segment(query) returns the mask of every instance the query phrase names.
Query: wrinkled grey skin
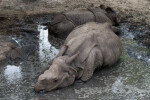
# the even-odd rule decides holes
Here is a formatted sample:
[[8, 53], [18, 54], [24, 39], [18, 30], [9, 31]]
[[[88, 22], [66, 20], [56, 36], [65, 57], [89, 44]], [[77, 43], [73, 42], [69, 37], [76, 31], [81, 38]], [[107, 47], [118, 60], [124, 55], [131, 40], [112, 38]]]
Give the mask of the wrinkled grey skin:
[[96, 8], [90, 9], [85, 9], [70, 11], [64, 12], [55, 16], [54, 17], [54, 18], [50, 24], [51, 25], [48, 25], [49, 30], [49, 34], [54, 35], [56, 37], [63, 39], [65, 39], [72, 30], [77, 26], [84, 24], [88, 22], [94, 22], [103, 23], [107, 22], [110, 23], [115, 26], [118, 25], [119, 21], [117, 17], [117, 15], [113, 9], [109, 7], [104, 7], [106, 6], [102, 5], [101, 6]]
[[35, 89], [36, 92], [44, 91], [50, 91], [59, 88], [65, 87], [70, 85], [74, 83], [75, 80], [79, 80], [86, 81], [91, 78], [95, 69], [98, 68], [102, 67], [111, 66], [117, 62], [120, 57], [121, 53], [121, 42], [119, 38], [113, 31], [111, 24], [107, 23], [102, 24], [93, 22], [88, 22], [90, 23], [85, 24], [74, 29], [69, 35], [65, 41], [64, 45], [60, 48], [59, 54], [51, 61], [50, 61], [48, 65], [49, 67], [44, 73], [40, 75], [34, 89]]

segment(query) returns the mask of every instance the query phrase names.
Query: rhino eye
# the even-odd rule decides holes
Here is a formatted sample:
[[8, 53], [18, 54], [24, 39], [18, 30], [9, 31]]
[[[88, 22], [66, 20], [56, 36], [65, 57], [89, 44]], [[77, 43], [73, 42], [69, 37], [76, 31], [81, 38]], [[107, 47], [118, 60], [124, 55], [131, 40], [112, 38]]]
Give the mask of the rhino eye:
[[54, 83], [58, 82], [58, 79], [54, 79]]
[[50, 83], [45, 79], [45, 80], [42, 81], [42, 83], [46, 85]]

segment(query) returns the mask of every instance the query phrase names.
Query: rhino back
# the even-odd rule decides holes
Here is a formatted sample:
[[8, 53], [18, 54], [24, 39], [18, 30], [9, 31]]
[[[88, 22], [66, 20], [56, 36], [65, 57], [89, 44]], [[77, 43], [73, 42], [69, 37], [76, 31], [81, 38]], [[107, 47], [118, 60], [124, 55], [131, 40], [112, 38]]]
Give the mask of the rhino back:
[[52, 26], [62, 22], [62, 21], [66, 20], [64, 15], [60, 14], [58, 14], [54, 16], [54, 18], [50, 24]]
[[[78, 59], [81, 59], [78, 61], [84, 61], [88, 56], [88, 55], [93, 48], [94, 45], [96, 45], [101, 52], [103, 57], [103, 62], [104, 66], [110, 66], [116, 62], [119, 58], [121, 54], [121, 43], [119, 38], [111, 29], [110, 23], [109, 25], [108, 23], [102, 24], [98, 24], [94, 22], [90, 22], [75, 29], [70, 33], [65, 42], [69, 47], [66, 53], [67, 55], [71, 55], [70, 56], [78, 51], [80, 51], [80, 55], [79, 55]], [[83, 57], [84, 56], [86, 57]]]
[[95, 18], [95, 22], [103, 23], [108, 22], [108, 23], [112, 23], [112, 22], [106, 15], [106, 11], [103, 10], [99, 8], [95, 8], [97, 9], [89, 9], [89, 11], [90, 11], [94, 14]]
[[93, 22], [93, 21], [101, 23], [106, 23], [104, 22], [112, 23], [112, 22], [106, 15], [107, 12], [106, 11], [101, 9], [102, 8], [93, 8], [95, 9], [90, 9], [80, 10], [65, 12], [64, 14], [68, 20], [72, 21], [76, 26], [84, 24], [88, 22]]
[[95, 21], [93, 20], [95, 19], [93, 13], [87, 10], [75, 10], [77, 11], [73, 11], [65, 12], [64, 14], [67, 18], [69, 20], [73, 22], [76, 26], [84, 24], [87, 22]]
[[[73, 23], [67, 20], [63, 21], [62, 22], [57, 24], [58, 25], [52, 25], [54, 26], [49, 29], [49, 34], [53, 34], [57, 37], [62, 38], [63, 39], [67, 37], [69, 33], [73, 30], [75, 26], [72, 24]], [[55, 33], [56, 34], [54, 34], [54, 33]], [[62, 35], [62, 33], [63, 33], [63, 34]]]
[[121, 53], [121, 42], [119, 38], [114, 32], [110, 31], [108, 31], [108, 34], [102, 34], [101, 36], [97, 36], [97, 40], [99, 44], [99, 48], [101, 51], [103, 55], [103, 66], [110, 66], [114, 64], [120, 57]]

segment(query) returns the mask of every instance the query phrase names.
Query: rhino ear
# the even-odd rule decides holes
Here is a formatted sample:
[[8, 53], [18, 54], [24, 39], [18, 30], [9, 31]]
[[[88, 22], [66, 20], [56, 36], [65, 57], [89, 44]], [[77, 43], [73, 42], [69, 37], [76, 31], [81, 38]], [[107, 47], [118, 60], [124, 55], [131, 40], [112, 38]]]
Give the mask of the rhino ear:
[[101, 10], [102, 9], [106, 9], [105, 5], [100, 5]]
[[68, 64], [72, 62], [79, 56], [80, 52], [78, 51], [77, 53], [67, 59], [66, 58], [66, 63], [68, 63]]
[[46, 80], [46, 78], [42, 79], [41, 78], [41, 82], [43, 82], [43, 84]]
[[58, 55], [55, 57], [63, 56], [63, 55], [66, 51], [68, 47], [68, 45], [63, 45], [59, 51]]
[[109, 7], [108, 7], [105, 9], [107, 13], [111, 13], [115, 11], [111, 8]]

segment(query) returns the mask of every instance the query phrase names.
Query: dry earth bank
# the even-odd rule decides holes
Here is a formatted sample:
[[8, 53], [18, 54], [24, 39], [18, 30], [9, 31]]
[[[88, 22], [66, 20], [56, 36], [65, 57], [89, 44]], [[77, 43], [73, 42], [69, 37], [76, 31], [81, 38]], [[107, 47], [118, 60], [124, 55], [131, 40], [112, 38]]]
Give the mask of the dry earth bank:
[[101, 5], [99, 4], [103, 4], [109, 6], [110, 6], [116, 10], [119, 15], [123, 18], [128, 18], [129, 21], [142, 22], [149, 24], [150, 22], [150, 1], [148, 0], [1, 0], [0, 8], [1, 10], [1, 15], [6, 15], [19, 14], [17, 15], [26, 14], [31, 14], [46, 13], [59, 12], [67, 10], [84, 8], [91, 7], [95, 7]]

